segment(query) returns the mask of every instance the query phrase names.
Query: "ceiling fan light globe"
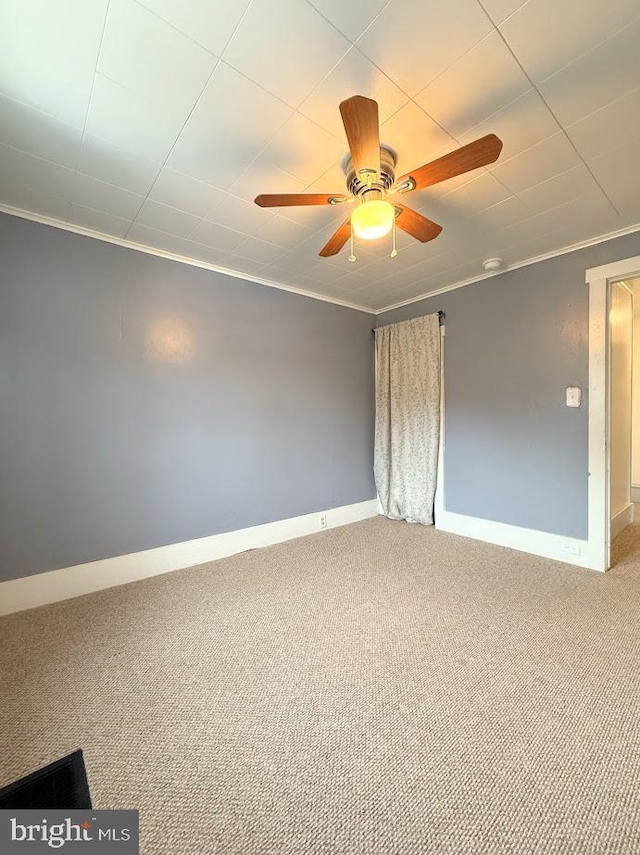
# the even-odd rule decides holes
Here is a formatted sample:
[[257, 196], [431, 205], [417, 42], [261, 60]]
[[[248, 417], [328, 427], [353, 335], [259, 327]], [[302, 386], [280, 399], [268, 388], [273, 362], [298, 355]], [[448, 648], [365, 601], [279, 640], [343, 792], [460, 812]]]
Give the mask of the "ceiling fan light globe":
[[374, 240], [385, 236], [391, 231], [395, 217], [395, 209], [390, 203], [384, 200], [374, 200], [364, 202], [352, 212], [351, 223], [354, 234], [359, 238], [365, 240]]

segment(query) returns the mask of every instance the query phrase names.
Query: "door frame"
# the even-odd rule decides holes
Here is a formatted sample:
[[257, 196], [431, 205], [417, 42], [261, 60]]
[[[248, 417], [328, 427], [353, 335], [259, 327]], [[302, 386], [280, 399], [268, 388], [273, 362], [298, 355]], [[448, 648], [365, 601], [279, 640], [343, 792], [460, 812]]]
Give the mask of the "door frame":
[[611, 529], [610, 510], [610, 331], [609, 316], [611, 283], [640, 276], [640, 256], [636, 256], [586, 270], [586, 281], [589, 291], [588, 443], [588, 549], [593, 568], [604, 571], [610, 568]]

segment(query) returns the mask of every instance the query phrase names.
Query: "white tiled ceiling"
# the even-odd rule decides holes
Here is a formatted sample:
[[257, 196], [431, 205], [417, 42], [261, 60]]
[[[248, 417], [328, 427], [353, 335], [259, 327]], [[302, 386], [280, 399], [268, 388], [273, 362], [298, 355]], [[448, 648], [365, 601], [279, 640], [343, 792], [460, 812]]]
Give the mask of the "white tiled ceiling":
[[[0, 4], [0, 203], [156, 249], [375, 310], [481, 275], [483, 258], [499, 253], [508, 265], [640, 222], [640, 8], [634, 0], [330, 0], [3, 0]], [[318, 252], [349, 212], [332, 208], [259, 209], [252, 201], [260, 192], [343, 192], [341, 163], [347, 148], [337, 104], [354, 93], [375, 98], [380, 104], [381, 139], [398, 151], [398, 175], [490, 132], [505, 142], [501, 158], [492, 166], [413, 194], [410, 204], [445, 227], [438, 239], [423, 246], [400, 232], [398, 257], [390, 260], [388, 241], [356, 247], [357, 261], [349, 264], [346, 250], [332, 259], [319, 259]]]

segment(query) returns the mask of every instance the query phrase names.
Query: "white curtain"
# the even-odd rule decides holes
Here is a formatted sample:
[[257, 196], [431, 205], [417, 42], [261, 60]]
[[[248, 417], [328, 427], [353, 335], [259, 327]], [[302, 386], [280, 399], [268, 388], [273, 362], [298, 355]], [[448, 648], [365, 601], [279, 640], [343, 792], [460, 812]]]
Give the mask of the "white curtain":
[[374, 465], [375, 481], [383, 512], [387, 517], [432, 525], [437, 471], [440, 425], [440, 330], [438, 313], [411, 320], [376, 328], [376, 415]]

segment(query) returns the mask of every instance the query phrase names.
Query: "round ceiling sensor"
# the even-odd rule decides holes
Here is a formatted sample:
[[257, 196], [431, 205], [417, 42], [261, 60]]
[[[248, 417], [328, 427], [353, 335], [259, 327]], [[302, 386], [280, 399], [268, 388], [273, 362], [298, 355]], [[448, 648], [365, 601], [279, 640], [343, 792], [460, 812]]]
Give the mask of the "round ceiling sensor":
[[490, 271], [494, 271], [499, 269], [503, 266], [503, 262], [501, 258], [497, 257], [492, 257], [483, 261], [483, 266], [485, 270]]

